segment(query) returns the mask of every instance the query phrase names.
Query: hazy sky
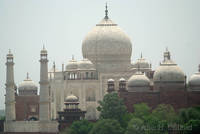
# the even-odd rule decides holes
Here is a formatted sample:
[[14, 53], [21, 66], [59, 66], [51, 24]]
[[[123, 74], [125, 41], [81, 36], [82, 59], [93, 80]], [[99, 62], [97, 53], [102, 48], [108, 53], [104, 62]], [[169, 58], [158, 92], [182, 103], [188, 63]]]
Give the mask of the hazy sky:
[[58, 69], [61, 69], [61, 65], [62, 63], [66, 64], [69, 59], [71, 59], [71, 55], [74, 54], [76, 59], [82, 59], [81, 44], [86, 34], [104, 17], [105, 3], [108, 2], [109, 17], [123, 29], [128, 34], [132, 41], [133, 46], [132, 61], [134, 61], [139, 58], [141, 51], [144, 57], [152, 63], [154, 69], [158, 66], [159, 62], [163, 60], [163, 52], [167, 46], [171, 52], [172, 58], [182, 69], [186, 73], [187, 77], [196, 72], [200, 63], [200, 0], [106, 0], [23, 0], [0, 0], [0, 109], [4, 108], [4, 103], [6, 67], [5, 65], [8, 49], [11, 49], [14, 55], [15, 67], [15, 81], [17, 85], [26, 78], [26, 72], [30, 72], [30, 77], [38, 84], [40, 74], [39, 73], [39, 55], [44, 42], [49, 54], [49, 66], [50, 68], [54, 60]]

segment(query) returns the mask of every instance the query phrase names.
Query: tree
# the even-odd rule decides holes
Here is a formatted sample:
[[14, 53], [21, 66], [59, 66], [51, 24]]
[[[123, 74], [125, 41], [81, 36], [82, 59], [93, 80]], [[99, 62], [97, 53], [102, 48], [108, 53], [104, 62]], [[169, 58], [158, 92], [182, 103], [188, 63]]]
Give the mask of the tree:
[[128, 125], [127, 129], [125, 133], [126, 134], [144, 134], [145, 132], [145, 128], [143, 120], [138, 118], [132, 118]]
[[165, 104], [161, 104], [159, 105], [152, 111], [152, 115], [156, 117], [160, 120], [165, 120], [169, 123], [173, 123], [177, 121], [178, 120], [175, 110], [174, 112], [174, 108], [170, 105]]
[[94, 126], [89, 134], [123, 134], [123, 130], [120, 125], [118, 121], [117, 120], [109, 119], [101, 119], [103, 120], [99, 120], [97, 123], [96, 122]]
[[100, 111], [100, 119], [114, 119], [118, 121], [119, 121], [120, 124], [123, 124], [124, 123], [124, 119], [123, 121], [125, 114], [127, 117], [127, 113], [128, 113], [125, 105], [124, 104], [123, 100], [119, 97], [117, 93], [109, 93], [111, 94], [106, 94], [103, 99], [103, 101], [99, 101], [100, 106], [96, 109], [99, 111]]
[[69, 129], [67, 130], [67, 134], [88, 134], [92, 128], [93, 126], [93, 124], [86, 120], [79, 120], [81, 121], [77, 121], [73, 122]]
[[176, 116], [176, 113], [171, 105], [161, 104], [160, 103], [152, 112], [152, 113], [146, 115], [144, 119], [145, 127], [145, 132], [149, 134], [167, 134], [169, 130], [169, 128], [172, 129], [171, 127], [174, 127], [174, 123], [176, 123], [178, 119]]
[[185, 128], [183, 129], [187, 129], [185, 130], [186, 134], [199, 134], [200, 132], [200, 120], [194, 120], [192, 119], [185, 124]]
[[134, 104], [133, 108], [134, 106], [134, 111], [133, 116], [143, 120], [148, 116], [150, 115], [150, 111], [152, 109], [145, 103], [141, 103], [139, 104]]
[[186, 129], [181, 131], [183, 131], [187, 134], [199, 134], [200, 132], [200, 107], [198, 106], [194, 107], [193, 107], [182, 109], [179, 111], [179, 115], [180, 123], [184, 124], [184, 129]]
[[122, 128], [126, 129], [130, 120], [133, 118], [133, 114], [131, 113], [127, 113], [124, 115], [123, 116], [121, 120], [121, 123], [120, 124]]
[[5, 120], [5, 116], [0, 116], [0, 120]]
[[145, 132], [148, 134], [163, 134], [162, 129], [163, 131], [163, 123], [159, 122], [160, 120], [156, 117], [151, 114], [151, 115], [148, 116], [145, 121]]
[[200, 120], [200, 111], [199, 107], [191, 107], [189, 108], [180, 110], [180, 116], [183, 122], [184, 121], [185, 123], [192, 119], [196, 119]]

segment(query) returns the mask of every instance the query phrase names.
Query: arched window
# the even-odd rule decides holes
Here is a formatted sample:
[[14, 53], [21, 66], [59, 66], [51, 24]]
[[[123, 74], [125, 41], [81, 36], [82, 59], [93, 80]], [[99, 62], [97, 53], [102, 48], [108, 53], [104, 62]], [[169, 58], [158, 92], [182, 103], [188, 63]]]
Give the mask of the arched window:
[[96, 91], [92, 88], [88, 88], [90, 89], [86, 89], [86, 101], [96, 101], [95, 92]]
[[90, 73], [86, 72], [86, 79], [88, 79], [88, 74]]
[[35, 117], [31, 117], [27, 120], [32, 121], [36, 121], [39, 120]]
[[94, 76], [93, 72], [91, 72], [91, 73], [91, 77], [93, 80]]

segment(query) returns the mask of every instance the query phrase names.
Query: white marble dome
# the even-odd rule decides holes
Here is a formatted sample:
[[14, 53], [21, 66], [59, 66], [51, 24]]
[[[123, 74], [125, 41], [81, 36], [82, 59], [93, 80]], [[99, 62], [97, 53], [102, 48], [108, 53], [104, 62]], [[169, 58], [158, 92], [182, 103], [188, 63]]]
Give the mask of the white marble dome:
[[147, 78], [149, 77], [147, 77], [141, 72], [137, 72], [129, 78], [128, 83], [128, 88], [135, 87], [149, 87], [150, 85], [150, 80]]
[[49, 79], [53, 79], [55, 76], [54, 72], [55, 73], [60, 71], [55, 67], [53, 66], [48, 72], [48, 77]]
[[189, 86], [192, 87], [200, 87], [200, 72], [194, 74], [190, 77], [189, 82]]
[[149, 69], [150, 67], [150, 65], [146, 59], [141, 57], [142, 58], [140, 58], [134, 63], [132, 65], [133, 68], [137, 68], [140, 67], [138, 68]]
[[111, 78], [106, 81], [108, 82], [114, 82], [114, 79]]
[[77, 97], [71, 93], [70, 95], [65, 98], [65, 102], [78, 102], [78, 97]]
[[170, 60], [168, 61], [166, 61], [159, 66], [155, 71], [153, 78], [153, 81], [156, 82], [184, 82], [185, 80], [185, 76], [183, 72], [177, 64], [176, 64]]
[[37, 90], [38, 88], [36, 84], [35, 85], [34, 81], [31, 80], [27, 74], [27, 78], [18, 85], [18, 90]]
[[119, 79], [119, 82], [126, 82], [126, 81], [123, 77]]
[[178, 83], [176, 84], [180, 83], [184, 83], [185, 79], [185, 77], [184, 73], [178, 65], [171, 60], [170, 56], [171, 56], [169, 51], [168, 50], [167, 48], [166, 51], [164, 53], [164, 59], [163, 61], [157, 69], [155, 70], [153, 78], [154, 83], [159, 82], [175, 83], [173, 84]]
[[76, 70], [78, 68], [78, 64], [76, 60], [73, 59], [69, 61], [66, 66], [66, 71]]
[[123, 62], [127, 64], [128, 62], [130, 65], [130, 60], [132, 52], [132, 44], [130, 39], [113, 21], [106, 17], [98, 24], [87, 34], [82, 43], [82, 51], [83, 57], [88, 59], [92, 61], [94, 64], [97, 63], [102, 64], [100, 63], [107, 64], [111, 64], [109, 63], [120, 61], [120, 62], [116, 64], [119, 64]]
[[90, 61], [89, 60], [84, 58], [84, 59], [78, 62], [78, 70], [95, 70], [94, 64]]

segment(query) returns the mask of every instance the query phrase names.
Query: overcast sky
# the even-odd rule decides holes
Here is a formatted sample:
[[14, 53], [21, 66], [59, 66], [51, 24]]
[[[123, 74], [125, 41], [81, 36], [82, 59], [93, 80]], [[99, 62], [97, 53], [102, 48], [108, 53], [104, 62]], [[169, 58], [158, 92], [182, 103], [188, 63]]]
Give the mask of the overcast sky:
[[49, 66], [50, 68], [55, 60], [57, 68], [61, 70], [61, 65], [63, 62], [65, 65], [74, 53], [75, 59], [79, 60], [82, 59], [81, 44], [86, 34], [104, 17], [105, 3], [108, 2], [109, 17], [123, 29], [128, 34], [132, 41], [133, 46], [132, 61], [134, 61], [139, 58], [141, 51], [146, 59], [152, 63], [154, 69], [158, 66], [159, 62], [163, 60], [163, 52], [167, 46], [170, 51], [173, 59], [182, 69], [188, 77], [198, 70], [198, 64], [200, 64], [200, 0], [106, 0], [108, 1], [102, 0], [0, 0], [0, 109], [3, 109], [5, 100], [4, 96], [5, 92], [5, 88], [6, 68], [5, 64], [6, 60], [6, 55], [9, 49], [11, 49], [14, 55], [15, 67], [15, 81], [17, 85], [26, 78], [26, 72], [30, 72], [30, 77], [38, 84], [40, 74], [39, 73], [39, 55], [44, 42], [49, 54]]

